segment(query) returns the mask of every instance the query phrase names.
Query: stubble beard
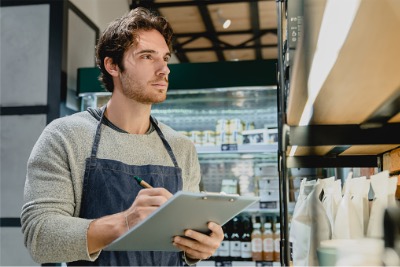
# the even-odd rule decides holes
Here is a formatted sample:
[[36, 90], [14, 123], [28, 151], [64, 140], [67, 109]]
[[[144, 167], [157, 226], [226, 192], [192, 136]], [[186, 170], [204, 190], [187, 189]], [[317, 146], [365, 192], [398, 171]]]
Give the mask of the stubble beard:
[[122, 91], [124, 95], [128, 98], [144, 104], [154, 104], [163, 102], [166, 98], [166, 92], [163, 90], [159, 90], [151, 88], [146, 88], [155, 81], [150, 81], [145, 84], [141, 83], [134, 79], [133, 79], [131, 75], [125, 72], [121, 77]]

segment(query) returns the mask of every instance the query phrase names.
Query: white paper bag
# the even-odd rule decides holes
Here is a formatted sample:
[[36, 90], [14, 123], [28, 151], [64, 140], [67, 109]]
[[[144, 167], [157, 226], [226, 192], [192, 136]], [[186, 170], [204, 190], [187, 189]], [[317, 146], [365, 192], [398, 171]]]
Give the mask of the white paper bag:
[[351, 201], [353, 204], [357, 217], [357, 221], [361, 221], [361, 233], [355, 228], [354, 235], [355, 238], [360, 238], [365, 236], [367, 231], [368, 224], [369, 218], [369, 204], [368, 195], [370, 188], [370, 180], [367, 180], [366, 176], [356, 178], [352, 178], [351, 189], [350, 187]]
[[342, 199], [339, 205], [336, 216], [334, 225], [333, 238], [336, 239], [349, 239], [363, 237], [364, 235], [362, 226], [364, 222], [358, 217], [356, 209], [353, 202], [351, 200], [351, 189], [353, 180], [352, 178], [352, 173], [350, 172], [345, 182], [345, 186], [344, 187], [345, 191]]
[[384, 212], [386, 208], [393, 207], [397, 206], [397, 202], [395, 197], [395, 193], [397, 188], [397, 177], [392, 177], [388, 179], [389, 175], [388, 171], [384, 171], [375, 175], [371, 176], [371, 185], [374, 191], [374, 199], [372, 203], [369, 222], [367, 233], [367, 237], [383, 238], [384, 234], [383, 222], [384, 218]]
[[321, 241], [330, 239], [331, 235], [331, 229], [329, 221], [324, 208], [319, 198], [322, 191], [322, 186], [320, 182], [307, 181], [304, 186], [304, 193], [305, 198], [297, 208], [296, 212], [293, 216], [290, 232], [290, 238], [293, 248], [293, 264], [296, 266], [314, 266], [318, 265], [316, 250]]
[[371, 185], [374, 192], [374, 199], [372, 203], [369, 222], [368, 224], [367, 235], [369, 237], [379, 238], [383, 238], [383, 224], [384, 212], [388, 205], [388, 195], [389, 171], [384, 171], [371, 176]]
[[339, 204], [342, 199], [342, 195], [341, 180], [334, 180], [334, 181], [324, 185], [324, 196], [322, 200], [322, 203], [325, 209], [328, 218], [331, 225], [331, 230], [333, 234], [335, 220]]

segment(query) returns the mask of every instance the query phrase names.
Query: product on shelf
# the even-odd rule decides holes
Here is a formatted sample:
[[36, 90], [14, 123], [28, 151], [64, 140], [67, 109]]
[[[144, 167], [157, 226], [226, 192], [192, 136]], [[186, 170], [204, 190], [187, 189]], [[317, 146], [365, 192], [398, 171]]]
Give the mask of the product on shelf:
[[243, 144], [243, 137], [241, 132], [234, 130], [236, 131], [232, 131], [229, 137], [228, 142], [230, 144]]
[[263, 261], [274, 261], [274, 234], [272, 231], [272, 226], [270, 222], [266, 222], [268, 223], [264, 223], [264, 230], [262, 234], [263, 250]]
[[277, 210], [279, 207], [279, 190], [273, 189], [272, 190], [268, 189], [259, 189], [260, 205], [260, 209]]
[[[364, 236], [363, 223], [363, 209], [362, 198], [356, 197], [355, 201], [352, 200], [353, 196], [352, 193], [357, 189], [353, 189], [353, 186], [362, 185], [358, 182], [365, 183], [366, 181], [366, 177], [352, 178], [352, 171], [348, 175], [344, 185], [344, 193], [342, 199], [339, 204], [334, 224], [334, 229], [333, 233], [332, 238], [339, 239], [344, 239], [361, 238]], [[361, 210], [357, 210], [357, 208], [355, 205], [356, 201], [361, 205]], [[356, 200], [360, 199], [362, 201], [360, 202]], [[365, 188], [363, 185], [361, 189]], [[358, 203], [356, 205], [359, 206]]]
[[202, 141], [202, 145], [207, 146], [212, 146], [216, 145], [216, 135], [214, 131], [210, 130], [206, 130], [202, 132], [203, 139]]
[[222, 181], [221, 192], [223, 192], [227, 194], [237, 194], [238, 192], [238, 183], [237, 179], [223, 179]]
[[242, 132], [243, 136], [243, 143], [246, 144], [252, 144], [269, 143], [268, 140], [269, 140], [268, 129], [255, 129], [253, 130], [246, 130]]
[[228, 128], [230, 133], [236, 132], [240, 132], [240, 133], [244, 130], [245, 126], [245, 123], [240, 119], [232, 119], [230, 120], [229, 121]]
[[251, 236], [251, 222], [250, 218], [246, 217], [245, 216], [242, 220], [242, 225], [241, 244], [241, 259], [244, 261], [251, 261], [252, 259], [252, 255]]
[[389, 178], [389, 171], [384, 171], [377, 174], [371, 176], [371, 185], [374, 192], [374, 199], [372, 203], [370, 216], [368, 225], [367, 234], [368, 237], [379, 238], [383, 238], [384, 234], [383, 233], [383, 218], [385, 209], [391, 207], [397, 207], [395, 195], [397, 184], [397, 177], [393, 177]]
[[202, 143], [202, 135], [201, 131], [196, 131], [194, 130], [189, 132], [189, 137], [195, 145], [201, 145]]
[[231, 226], [232, 226], [229, 240], [230, 244], [229, 247], [230, 247], [230, 251], [229, 256], [230, 256], [230, 260], [234, 261], [238, 261], [241, 260], [241, 241], [239, 229], [239, 224], [240, 222], [238, 217], [236, 215], [231, 221]]
[[[293, 264], [296, 266], [311, 266], [318, 265], [316, 250], [321, 241], [331, 239], [331, 227], [323, 205], [319, 198], [322, 191], [322, 184], [314, 180], [307, 181], [304, 178], [301, 184], [299, 198], [294, 209], [293, 215], [291, 223], [289, 241], [292, 242], [293, 254]], [[315, 223], [319, 226], [315, 228]]]
[[224, 232], [224, 238], [220, 246], [217, 251], [216, 255], [215, 255], [217, 259], [222, 260], [228, 260], [230, 255], [230, 244], [229, 239], [230, 231], [229, 222], [222, 226], [222, 228]]
[[279, 262], [280, 260], [280, 223], [276, 223], [275, 225], [274, 242], [274, 261]]
[[261, 228], [261, 224], [259, 223], [254, 223], [253, 226], [253, 231], [251, 235], [252, 253], [252, 260], [255, 261], [262, 261], [263, 257], [262, 256], [262, 234], [260, 228]]
[[217, 121], [216, 128], [216, 133], [218, 134], [222, 132], [230, 133], [229, 132], [229, 120], [225, 119], [220, 119]]
[[328, 218], [331, 225], [332, 232], [332, 236], [334, 236], [334, 230], [335, 220], [337, 213], [338, 208], [340, 203], [342, 199], [342, 195], [341, 180], [335, 180], [335, 177], [329, 177], [331, 178], [319, 179], [321, 183], [322, 181], [323, 183], [323, 194], [322, 203], [325, 209]]

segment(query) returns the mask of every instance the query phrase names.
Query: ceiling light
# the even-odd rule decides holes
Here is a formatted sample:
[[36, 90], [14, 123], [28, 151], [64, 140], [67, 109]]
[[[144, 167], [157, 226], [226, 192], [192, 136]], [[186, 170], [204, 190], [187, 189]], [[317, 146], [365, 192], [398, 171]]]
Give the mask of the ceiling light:
[[229, 28], [231, 24], [231, 20], [229, 19], [225, 19], [222, 15], [222, 13], [220, 9], [217, 9], [217, 18], [218, 20], [221, 24], [224, 29], [225, 29]]
[[231, 20], [230, 19], [226, 19], [223, 24], [223, 28], [226, 29], [231, 25]]

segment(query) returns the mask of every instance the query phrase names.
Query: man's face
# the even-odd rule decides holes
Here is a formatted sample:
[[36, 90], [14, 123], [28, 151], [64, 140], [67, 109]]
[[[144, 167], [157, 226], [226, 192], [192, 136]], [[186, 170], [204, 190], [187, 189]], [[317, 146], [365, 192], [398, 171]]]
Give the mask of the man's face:
[[125, 69], [120, 75], [122, 90], [123, 94], [128, 98], [144, 104], [151, 104], [161, 102], [165, 100], [168, 87], [168, 75], [170, 71], [167, 65], [171, 55], [168, 47], [162, 35], [156, 30], [149, 31], [143, 31], [139, 32], [138, 46], [129, 48], [124, 54], [123, 63]]

